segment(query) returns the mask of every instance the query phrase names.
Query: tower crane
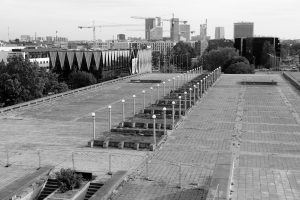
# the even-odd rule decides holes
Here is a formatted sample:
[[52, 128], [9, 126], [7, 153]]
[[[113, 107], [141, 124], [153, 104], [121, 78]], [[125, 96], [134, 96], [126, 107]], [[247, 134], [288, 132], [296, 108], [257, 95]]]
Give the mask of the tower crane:
[[154, 18], [159, 19], [163, 21], [170, 21], [168, 22], [172, 21], [172, 20], [174, 21], [186, 24], [187, 22], [187, 21], [174, 20], [172, 19], [174, 19], [174, 17], [170, 19], [163, 19], [160, 17], [147, 17], [135, 16], [131, 16], [131, 18], [136, 19], [145, 19]]
[[103, 25], [95, 25], [95, 21], [92, 22], [94, 23], [90, 26], [78, 26], [79, 29], [85, 29], [83, 28], [92, 29], [93, 33], [93, 40], [95, 48], [97, 44], [96, 41], [96, 28], [111, 27], [121, 27], [125, 26], [123, 27], [128, 26], [143, 26], [140, 24], [119, 24]]

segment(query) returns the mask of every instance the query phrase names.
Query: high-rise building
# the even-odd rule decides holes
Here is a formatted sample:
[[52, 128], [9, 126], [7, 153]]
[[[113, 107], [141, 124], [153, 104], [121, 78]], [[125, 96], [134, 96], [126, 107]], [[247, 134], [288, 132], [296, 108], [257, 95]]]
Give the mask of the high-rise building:
[[188, 24], [181, 24], [179, 25], [180, 39], [182, 41], [189, 42], [190, 40], [190, 25]]
[[252, 22], [240, 22], [238, 23], [234, 23], [234, 38], [240, 38], [249, 37], [253, 37], [254, 33], [254, 23]]
[[118, 33], [117, 38], [118, 41], [122, 41], [126, 40], [125, 34], [119, 34]]
[[145, 38], [146, 40], [150, 40], [150, 33], [151, 29], [152, 29], [156, 26], [155, 22], [155, 18], [146, 18], [145, 21]]
[[162, 40], [163, 38], [163, 27], [159, 26], [155, 27], [150, 30], [150, 39], [151, 41], [156, 40]]
[[179, 29], [179, 18], [172, 18], [170, 21], [170, 35], [171, 41], [176, 42], [178, 42], [180, 38]]
[[29, 42], [31, 38], [30, 39], [30, 35], [21, 35], [20, 38], [21, 41], [25, 42]]
[[215, 39], [224, 39], [225, 38], [225, 34], [224, 27], [216, 27], [215, 30]]
[[207, 19], [205, 24], [200, 24], [200, 40], [207, 40]]
[[46, 39], [47, 43], [52, 43], [53, 41], [53, 37], [51, 36], [46, 36]]

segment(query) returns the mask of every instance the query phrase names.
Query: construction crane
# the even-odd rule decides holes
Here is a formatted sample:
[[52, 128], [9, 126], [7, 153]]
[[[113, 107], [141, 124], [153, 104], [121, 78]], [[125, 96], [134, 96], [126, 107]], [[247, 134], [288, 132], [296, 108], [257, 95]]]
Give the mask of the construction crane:
[[[173, 14], [173, 18], [169, 19], [163, 19], [160, 17], [147, 17], [135, 16], [131, 16], [131, 18], [136, 19], [148, 19], [151, 18], [149, 19], [154, 18], [159, 19], [163, 21], [173, 21], [171, 20], [176, 21], [177, 23], [177, 20], [173, 20], [174, 19], [174, 15]], [[181, 21], [179, 19], [178, 22], [183, 23], [185, 24], [188, 22], [186, 21]]]
[[93, 40], [95, 48], [97, 44], [96, 41], [96, 28], [111, 27], [120, 27], [125, 26], [123, 27], [128, 26], [144, 26], [140, 24], [120, 24], [104, 25], [95, 25], [95, 21], [92, 22], [94, 23], [90, 26], [78, 26], [79, 29], [88, 28], [88, 29], [92, 29], [93, 33]]

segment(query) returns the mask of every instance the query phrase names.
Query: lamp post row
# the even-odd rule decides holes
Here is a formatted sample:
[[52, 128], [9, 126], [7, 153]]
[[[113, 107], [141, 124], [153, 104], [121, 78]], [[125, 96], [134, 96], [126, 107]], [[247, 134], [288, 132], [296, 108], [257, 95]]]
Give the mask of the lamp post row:
[[[184, 92], [184, 110], [187, 111], [187, 101], [189, 101], [189, 106], [195, 105], [196, 99], [199, 99], [203, 97], [202, 94], [206, 92], [209, 87], [212, 86], [215, 81], [220, 77], [221, 73], [221, 68], [219, 67], [206, 76], [201, 80], [194, 85], [189, 90], [189, 100], [187, 98], [187, 91]], [[179, 88], [181, 83], [183, 84], [193, 78], [192, 74], [202, 73], [203, 71], [202, 67], [189, 71], [180, 76], [174, 77], [172, 78], [173, 82], [173, 89]], [[93, 120], [93, 141], [90, 146], [92, 147], [96, 138], [96, 116], [95, 111], [91, 113]], [[111, 111], [112, 107], [110, 104], [108, 107], [109, 114], [108, 117], [108, 128], [110, 132], [112, 125], [112, 113]], [[176, 126], [175, 125], [175, 101], [172, 101], [172, 127]], [[179, 114], [178, 112], [179, 119], [182, 115], [182, 97], [180, 96], [178, 97], [179, 107]], [[122, 121], [125, 122], [125, 99], [122, 99]], [[164, 132], [166, 135], [166, 112], [167, 110], [165, 106], [163, 109], [164, 127]], [[133, 114], [136, 115], [136, 95], [133, 95]], [[143, 99], [143, 110], [146, 106], [146, 91], [144, 90], [142, 91]], [[153, 100], [153, 87], [150, 87], [150, 104]], [[160, 84], [157, 84], [157, 99], [161, 98], [160, 97]], [[166, 93], [166, 82], [162, 82], [163, 86], [163, 97]], [[155, 123], [156, 115], [153, 115], [153, 131], [155, 134]], [[171, 81], [172, 80], [168, 79], [169, 92], [171, 88]]]

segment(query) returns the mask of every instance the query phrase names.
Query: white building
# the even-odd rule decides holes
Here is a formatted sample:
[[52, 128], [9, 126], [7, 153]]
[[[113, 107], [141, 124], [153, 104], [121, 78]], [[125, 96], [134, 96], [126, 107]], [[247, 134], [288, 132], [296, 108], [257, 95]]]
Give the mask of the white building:
[[26, 47], [20, 46], [3, 46], [1, 47], [0, 48], [0, 62], [3, 61], [6, 63], [7, 63], [7, 59], [12, 56], [20, 56], [24, 58], [25, 60], [25, 52], [20, 51]]
[[28, 60], [32, 63], [34, 63], [38, 65], [39, 67], [49, 69], [50, 65], [49, 60], [50, 62], [49, 57], [45, 57], [47, 58], [31, 58]]

